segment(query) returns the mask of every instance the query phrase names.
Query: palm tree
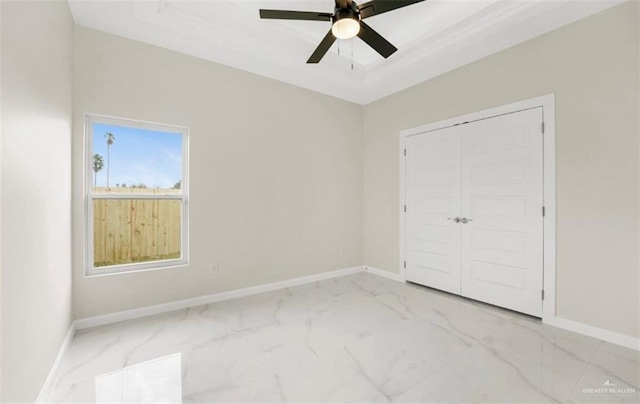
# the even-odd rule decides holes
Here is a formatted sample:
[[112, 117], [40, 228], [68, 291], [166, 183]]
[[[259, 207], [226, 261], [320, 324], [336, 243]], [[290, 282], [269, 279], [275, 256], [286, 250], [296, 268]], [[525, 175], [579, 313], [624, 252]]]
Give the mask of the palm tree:
[[93, 161], [94, 181], [94, 189], [97, 185], [97, 173], [103, 169], [104, 165], [104, 161], [102, 156], [98, 154], [94, 154], [93, 157]]
[[103, 136], [106, 138], [107, 148], [107, 178], [106, 185], [107, 183], [107, 188], [109, 188], [109, 176], [110, 156], [110, 147], [114, 142], [115, 141], [115, 137], [112, 133], [108, 132]]

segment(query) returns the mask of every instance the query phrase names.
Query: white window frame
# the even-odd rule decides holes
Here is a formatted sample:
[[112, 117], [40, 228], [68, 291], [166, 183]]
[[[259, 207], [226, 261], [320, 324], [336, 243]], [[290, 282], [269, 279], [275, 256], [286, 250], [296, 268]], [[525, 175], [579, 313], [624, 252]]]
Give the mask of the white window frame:
[[[84, 215], [85, 223], [85, 273], [87, 277], [163, 269], [188, 266], [189, 261], [189, 244], [188, 240], [189, 218], [188, 212], [189, 184], [188, 160], [189, 156], [189, 129], [185, 127], [147, 122], [143, 121], [90, 114], [85, 115], [84, 141], [85, 145], [84, 149], [85, 211]], [[164, 132], [179, 133], [182, 137], [182, 167], [181, 194], [170, 193], [154, 194], [135, 193], [111, 194], [93, 193], [93, 124], [106, 124]], [[181, 224], [181, 258], [164, 260], [98, 267], [94, 267], [93, 250], [93, 199], [141, 199], [180, 200], [182, 217]]]

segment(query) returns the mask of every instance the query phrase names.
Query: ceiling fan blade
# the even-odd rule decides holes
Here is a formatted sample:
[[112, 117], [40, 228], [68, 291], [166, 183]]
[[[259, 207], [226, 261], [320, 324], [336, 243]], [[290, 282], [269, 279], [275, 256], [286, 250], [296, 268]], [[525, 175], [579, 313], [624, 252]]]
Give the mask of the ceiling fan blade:
[[328, 51], [336, 39], [331, 30], [327, 34], [313, 53], [308, 60], [307, 63], [312, 64], [319, 63], [324, 56]]
[[411, 5], [425, 1], [426, 0], [372, 0], [372, 1], [358, 5], [358, 9], [360, 12], [361, 18], [363, 19], [407, 6]]
[[260, 18], [265, 19], [297, 20], [322, 21], [331, 21], [332, 13], [310, 12], [298, 11], [276, 10], [270, 10], [260, 9]]
[[361, 28], [358, 36], [381, 55], [385, 58], [387, 58], [397, 51], [397, 48], [389, 42], [364, 22], [360, 21]]

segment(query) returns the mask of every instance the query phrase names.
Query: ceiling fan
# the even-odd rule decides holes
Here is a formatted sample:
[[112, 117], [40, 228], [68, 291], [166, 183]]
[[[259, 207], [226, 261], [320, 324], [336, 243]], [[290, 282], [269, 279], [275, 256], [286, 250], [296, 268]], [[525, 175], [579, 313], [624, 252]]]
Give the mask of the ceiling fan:
[[359, 5], [353, 0], [335, 0], [335, 6], [334, 13], [276, 10], [270, 10], [260, 9], [260, 18], [267, 19], [321, 21], [332, 21], [332, 27], [308, 60], [307, 63], [319, 63], [336, 39], [349, 39], [357, 36], [385, 58], [389, 58], [398, 49], [363, 21], [364, 19], [410, 5], [421, 2], [426, 0], [373, 0]]

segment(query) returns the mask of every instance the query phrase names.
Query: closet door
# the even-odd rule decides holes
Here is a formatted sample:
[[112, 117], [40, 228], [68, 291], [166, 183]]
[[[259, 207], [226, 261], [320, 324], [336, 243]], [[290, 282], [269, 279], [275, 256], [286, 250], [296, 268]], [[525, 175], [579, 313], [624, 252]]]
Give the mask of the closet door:
[[453, 293], [460, 294], [460, 237], [461, 225], [454, 220], [460, 213], [460, 126], [454, 127], [408, 137], [406, 145], [406, 201], [407, 205], [406, 222], [406, 278], [410, 281]]
[[543, 257], [543, 159], [542, 108], [529, 110], [475, 122], [461, 126], [461, 215], [463, 219], [461, 226], [461, 261], [462, 295], [471, 298], [539, 317], [542, 313]]

